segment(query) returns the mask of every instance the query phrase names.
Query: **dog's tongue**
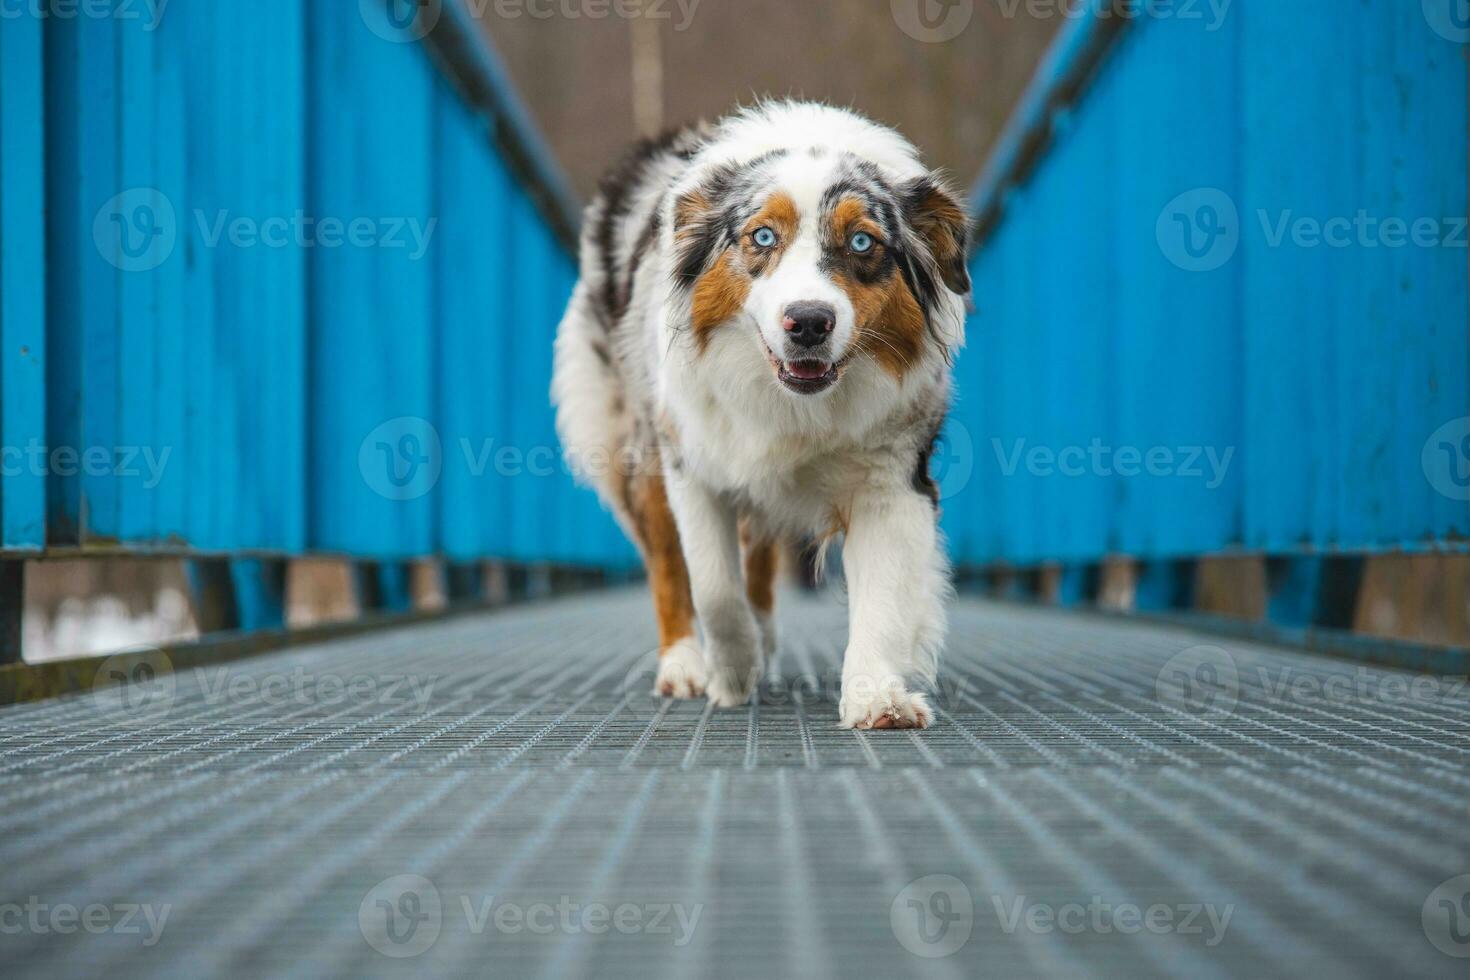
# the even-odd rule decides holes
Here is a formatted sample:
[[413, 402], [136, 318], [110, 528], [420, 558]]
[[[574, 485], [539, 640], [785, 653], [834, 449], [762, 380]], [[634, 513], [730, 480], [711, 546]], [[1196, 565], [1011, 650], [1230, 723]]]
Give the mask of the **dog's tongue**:
[[805, 361], [790, 362], [787, 366], [787, 373], [793, 377], [802, 380], [818, 380], [826, 376], [830, 369], [827, 363], [815, 360], [803, 360]]

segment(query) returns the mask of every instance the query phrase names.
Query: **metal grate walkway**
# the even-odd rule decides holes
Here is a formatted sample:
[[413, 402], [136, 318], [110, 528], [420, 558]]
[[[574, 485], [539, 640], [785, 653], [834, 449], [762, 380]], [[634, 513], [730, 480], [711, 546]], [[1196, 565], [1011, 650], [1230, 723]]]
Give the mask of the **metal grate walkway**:
[[1454, 684], [1154, 626], [965, 600], [957, 605], [936, 726], [926, 733], [853, 733], [836, 729], [836, 680], [846, 618], [838, 600], [787, 599], [784, 648], [758, 707], [712, 714], [703, 703], [651, 699], [651, 620], [642, 593], [612, 593], [386, 632], [175, 675], [163, 664], [150, 684], [0, 710], [0, 967], [7, 976], [735, 976], [1463, 976], [1470, 938], [1470, 850], [1470, 692]]

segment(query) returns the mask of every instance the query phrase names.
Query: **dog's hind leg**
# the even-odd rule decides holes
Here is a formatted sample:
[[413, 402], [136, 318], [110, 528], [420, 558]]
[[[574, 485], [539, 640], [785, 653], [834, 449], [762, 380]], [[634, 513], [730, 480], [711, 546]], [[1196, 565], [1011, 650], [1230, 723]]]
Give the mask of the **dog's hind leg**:
[[706, 672], [703, 656], [694, 635], [695, 614], [688, 572], [677, 527], [668, 501], [663, 474], [656, 472], [636, 475], [630, 482], [628, 490], [628, 508], [639, 539], [654, 603], [659, 635], [659, 660], [655, 694], [684, 698], [700, 697], [705, 694]]
[[766, 664], [770, 663], [776, 651], [778, 638], [774, 615], [775, 589], [779, 555], [778, 545], [775, 540], [761, 535], [752, 528], [748, 522], [742, 522], [741, 537], [746, 593], [760, 629], [762, 649]]

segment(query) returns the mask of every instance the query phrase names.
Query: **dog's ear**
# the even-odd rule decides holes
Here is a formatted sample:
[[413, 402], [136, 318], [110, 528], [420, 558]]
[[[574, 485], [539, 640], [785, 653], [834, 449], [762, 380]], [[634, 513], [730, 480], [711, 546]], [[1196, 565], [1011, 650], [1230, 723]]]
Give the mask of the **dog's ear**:
[[709, 265], [727, 234], [724, 219], [719, 207], [719, 201], [727, 185], [728, 178], [724, 171], [718, 171], [698, 186], [680, 195], [673, 203], [672, 226], [675, 249], [674, 278], [679, 285], [689, 288]]
[[962, 296], [969, 295], [971, 283], [966, 263], [969, 228], [968, 216], [957, 198], [940, 177], [931, 174], [908, 181], [902, 188], [902, 197], [908, 224], [924, 243], [942, 280], [951, 291]]

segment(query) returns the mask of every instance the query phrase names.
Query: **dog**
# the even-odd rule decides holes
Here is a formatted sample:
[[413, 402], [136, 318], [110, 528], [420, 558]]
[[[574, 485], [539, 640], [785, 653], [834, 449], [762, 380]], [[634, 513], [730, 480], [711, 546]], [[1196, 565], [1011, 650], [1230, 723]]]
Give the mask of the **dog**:
[[809, 102], [777, 100], [742, 109], [714, 125], [696, 125], [639, 143], [605, 178], [583, 216], [579, 279], [556, 337], [552, 389], [559, 436], [573, 472], [596, 489], [642, 553], [653, 597], [661, 645], [655, 693], [731, 707], [747, 703], [778, 643], [773, 607], [778, 542], [809, 534], [824, 542], [841, 536], [850, 613], [839, 714], [842, 727], [864, 729], [923, 729], [934, 717], [922, 689], [932, 685], [945, 634], [950, 573], [937, 521], [939, 495], [929, 463], [950, 399], [952, 357], [963, 343], [970, 282], [966, 264], [968, 216], [940, 174], [923, 166], [916, 148], [895, 131], [847, 110]]

